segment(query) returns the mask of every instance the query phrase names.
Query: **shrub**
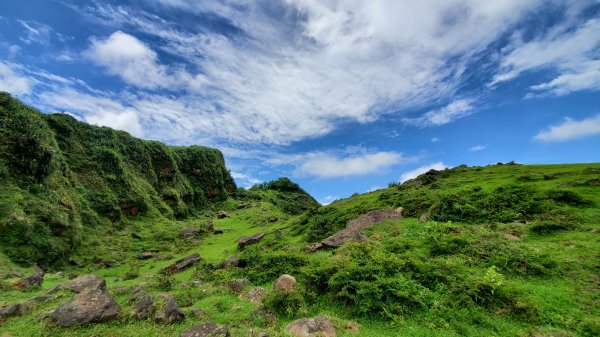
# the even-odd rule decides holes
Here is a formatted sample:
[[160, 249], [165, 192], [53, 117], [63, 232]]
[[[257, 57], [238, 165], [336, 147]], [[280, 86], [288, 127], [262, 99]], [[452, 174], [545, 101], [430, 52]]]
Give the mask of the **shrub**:
[[286, 291], [274, 290], [268, 294], [264, 301], [264, 305], [280, 316], [283, 316], [287, 318], [292, 318], [298, 315], [300, 307], [301, 309], [305, 304], [305, 300], [299, 290]]

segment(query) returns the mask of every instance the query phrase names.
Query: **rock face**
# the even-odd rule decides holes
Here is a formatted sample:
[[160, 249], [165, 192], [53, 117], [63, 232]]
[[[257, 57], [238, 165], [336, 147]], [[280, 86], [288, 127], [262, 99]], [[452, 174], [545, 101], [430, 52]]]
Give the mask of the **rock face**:
[[180, 231], [179, 238], [184, 239], [188, 239], [193, 238], [200, 233], [200, 230], [196, 228], [189, 227], [185, 227]]
[[350, 240], [354, 240], [362, 242], [369, 239], [361, 233], [362, 230], [389, 219], [401, 219], [403, 208], [401, 207], [396, 209], [377, 210], [366, 213], [351, 221], [346, 226], [346, 228], [327, 238], [318, 243], [312, 244], [306, 247], [306, 252], [312, 252], [324, 248], [335, 248], [339, 247]]
[[25, 310], [24, 306], [20, 303], [0, 303], [0, 321], [1, 321], [9, 317], [11, 317], [18, 316], [23, 314]]
[[61, 285], [52, 288], [47, 291], [47, 293], [53, 293], [63, 289], [72, 291], [76, 293], [79, 293], [86, 289], [91, 289], [105, 291], [106, 289], [106, 284], [105, 280], [95, 275], [83, 275], [75, 278]]
[[220, 219], [226, 218], [230, 216], [229, 215], [228, 213], [224, 211], [220, 211], [217, 215], [217, 218]]
[[155, 322], [165, 325], [183, 321], [185, 318], [184, 314], [177, 304], [173, 296], [171, 295], [165, 295], [166, 302], [164, 306], [155, 317]]
[[192, 266], [198, 262], [199, 262], [201, 258], [199, 254], [195, 253], [191, 255], [181, 259], [166, 267], [162, 270], [167, 274], [174, 274], [178, 272], [182, 271]]
[[200, 325], [195, 325], [184, 331], [179, 337], [230, 337], [230, 334], [228, 330], [225, 326], [217, 324], [210, 322], [199, 324]]
[[257, 243], [261, 241], [265, 235], [265, 232], [260, 232], [258, 233], [250, 236], [246, 236], [238, 238], [236, 241], [238, 243], [238, 247], [241, 251], [242, 250], [247, 246]]
[[12, 284], [16, 287], [23, 289], [37, 286], [41, 286], [43, 282], [44, 273], [42, 270], [38, 270], [35, 274], [28, 277], [22, 279]]
[[89, 323], [102, 322], [116, 318], [121, 313], [121, 309], [111, 296], [104, 291], [97, 289], [86, 289], [76, 295], [70, 300], [56, 308], [50, 317], [50, 324], [59, 326], [66, 327]]
[[296, 278], [290, 275], [284, 274], [277, 278], [276, 282], [275, 280], [274, 290], [285, 291], [290, 291], [295, 290], [297, 286], [297, 283]]
[[135, 318], [140, 319], [145, 319], [150, 317], [154, 313], [155, 309], [154, 302], [150, 296], [145, 293], [142, 289], [136, 288], [133, 292], [129, 298], [127, 302], [134, 303], [134, 307], [131, 312], [130, 315]]
[[330, 318], [323, 316], [309, 318], [296, 320], [292, 322], [286, 327], [285, 332], [287, 334], [296, 337], [336, 337], [336, 332]]

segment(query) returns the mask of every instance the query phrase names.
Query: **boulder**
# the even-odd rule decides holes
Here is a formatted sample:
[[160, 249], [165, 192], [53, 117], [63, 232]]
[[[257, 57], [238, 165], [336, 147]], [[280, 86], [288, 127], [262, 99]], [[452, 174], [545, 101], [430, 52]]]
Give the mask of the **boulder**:
[[286, 327], [285, 332], [287, 334], [296, 337], [336, 337], [336, 332], [330, 318], [323, 316], [318, 317], [301, 319], [293, 321]]
[[167, 274], [174, 274], [178, 272], [182, 271], [192, 266], [198, 262], [199, 262], [201, 258], [199, 254], [198, 253], [194, 253], [194, 254], [178, 260], [163, 269], [163, 272]]
[[251, 284], [249, 280], [245, 279], [238, 279], [227, 283], [227, 287], [233, 292], [236, 293], [240, 293], [244, 288], [245, 287]]
[[263, 239], [266, 233], [264, 232], [260, 232], [253, 235], [241, 237], [236, 240], [239, 249], [242, 250], [247, 246], [258, 243], [259, 242]]
[[32, 287], [38, 287], [42, 285], [44, 276], [44, 272], [40, 269], [39, 269], [32, 275], [27, 277], [13, 283], [13, 287], [14, 286], [18, 288], [24, 289]]
[[242, 203], [238, 205], [237, 208], [238, 209], [244, 209], [250, 207], [250, 204], [248, 203]]
[[70, 300], [56, 308], [50, 316], [50, 324], [59, 326], [66, 327], [90, 323], [104, 322], [116, 318], [121, 312], [121, 308], [108, 293], [102, 290], [88, 288], [77, 294]]
[[280, 219], [276, 216], [272, 216], [269, 218], [269, 222], [273, 223], [278, 221]]
[[252, 288], [247, 291], [240, 294], [239, 297], [240, 300], [247, 301], [254, 303], [261, 303], [266, 297], [268, 293], [268, 290], [264, 288], [256, 287], [257, 288]]
[[204, 323], [197, 325], [195, 325], [184, 331], [179, 337], [229, 337], [231, 336], [227, 328], [223, 325], [216, 324], [211, 322], [206, 322], [208, 323]]
[[362, 242], [369, 240], [361, 231], [374, 225], [391, 219], [401, 219], [402, 217], [403, 208], [400, 207], [395, 209], [389, 209], [372, 211], [362, 215], [346, 224], [346, 228], [319, 242], [310, 245], [306, 247], [305, 251], [312, 252], [324, 248], [336, 248], [351, 240]]
[[61, 285], [52, 288], [47, 291], [48, 294], [53, 293], [63, 289], [72, 291], [76, 293], [79, 293], [86, 289], [95, 289], [103, 291], [107, 290], [106, 289], [106, 283], [104, 279], [99, 277], [95, 275], [83, 275], [75, 278]]
[[139, 258], [143, 260], [149, 259], [153, 257], [154, 257], [154, 253], [149, 251], [145, 251], [141, 253]]
[[204, 310], [197, 308], [195, 308], [190, 311], [198, 318], [203, 318], [208, 316], [208, 315]]
[[217, 218], [220, 219], [226, 218], [230, 216], [229, 215], [227, 212], [223, 211], [219, 211], [217, 215]]
[[179, 237], [181, 239], [188, 239], [193, 238], [200, 233], [200, 230], [196, 228], [188, 227], [186, 227], [180, 230]]
[[275, 280], [274, 290], [285, 291], [290, 291], [295, 290], [297, 286], [297, 283], [296, 278], [290, 275], [284, 274], [277, 278], [276, 282]]
[[225, 269], [232, 267], [238, 267], [240, 264], [239, 257], [238, 259], [237, 254], [233, 254], [229, 259], [225, 260], [220, 263], [220, 268]]
[[172, 295], [164, 295], [165, 300], [165, 304], [155, 317], [156, 322], [164, 325], [176, 323], [181, 322], [186, 318], [182, 310], [180, 309]]
[[0, 321], [10, 317], [19, 316], [23, 314], [25, 310], [25, 307], [20, 303], [0, 303]]
[[150, 317], [154, 313], [155, 309], [154, 302], [150, 296], [145, 293], [141, 298], [134, 306], [130, 313], [132, 317], [139, 319], [146, 319]]
[[213, 234], [217, 235], [222, 234], [223, 234], [223, 230], [219, 229], [215, 229], [213, 232]]

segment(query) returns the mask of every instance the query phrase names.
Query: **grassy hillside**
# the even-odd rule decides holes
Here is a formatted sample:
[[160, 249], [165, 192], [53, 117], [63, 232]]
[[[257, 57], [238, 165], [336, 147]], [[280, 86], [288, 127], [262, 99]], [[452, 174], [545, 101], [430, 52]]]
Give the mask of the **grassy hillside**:
[[139, 140], [122, 131], [88, 125], [63, 114], [45, 115], [23, 104], [6, 93], [0, 93], [0, 232], [0, 250], [14, 261], [23, 264], [36, 263], [44, 267], [62, 263], [85, 241], [84, 232], [96, 228], [117, 228], [127, 226], [132, 218], [142, 216], [171, 219], [195, 215], [209, 206], [209, 202], [226, 198], [228, 190], [233, 191], [237, 188], [224, 164], [223, 156], [218, 150], [196, 146], [188, 147], [170, 147], [158, 142]]
[[[49, 302], [37, 304], [26, 316], [8, 319], [0, 329], [16, 336], [65, 336], [118, 335], [173, 336], [192, 325], [208, 320], [227, 325], [234, 336], [246, 336], [251, 327], [268, 332], [270, 336], [282, 336], [286, 324], [296, 318], [326, 315], [332, 317], [339, 336], [597, 336], [600, 332], [600, 294], [598, 280], [600, 248], [600, 164], [554, 165], [527, 165], [506, 164], [431, 172], [403, 184], [391, 184], [388, 188], [338, 201], [326, 207], [308, 207], [299, 215], [286, 209], [284, 201], [289, 199], [278, 185], [294, 186], [284, 180], [237, 192], [198, 215], [179, 221], [145, 215], [132, 219], [126, 227], [96, 227], [85, 238], [76, 258], [83, 266], [66, 268], [67, 273], [95, 273], [107, 279], [109, 290], [124, 309], [122, 319], [75, 328], [48, 328], [44, 320], [35, 319], [39, 314], [52, 309], [71, 295], [63, 294]], [[346, 221], [370, 210], [403, 206], [408, 217], [378, 224], [364, 231], [370, 240], [364, 243], [350, 242], [339, 248], [308, 254], [304, 248], [343, 227]], [[161, 293], [173, 293], [187, 316], [184, 323], [166, 326], [132, 319], [127, 314], [133, 306], [125, 301], [137, 285], [156, 298]], [[284, 273], [294, 275], [300, 283], [298, 290], [288, 294], [270, 291], [263, 305], [242, 300], [225, 285], [235, 279], [246, 278], [255, 286], [271, 289], [275, 278]], [[10, 302], [22, 301], [40, 294], [49, 287], [67, 281], [62, 274], [51, 274], [40, 289], [23, 291], [8, 286], [9, 278], [3, 287], [3, 299]], [[160, 270], [174, 261], [192, 253], [201, 253], [202, 263], [166, 279], [160, 276]], [[263, 240], [240, 251], [235, 241], [240, 236], [267, 232]], [[195, 239], [182, 239], [177, 235], [183, 226], [203, 229]], [[240, 261], [240, 268], [219, 269], [220, 262], [236, 253]], [[152, 251], [160, 258], [145, 260], [138, 259], [141, 251]], [[218, 210], [228, 211], [229, 217], [217, 219]], [[197, 317], [191, 312], [201, 308], [207, 316]], [[224, 234], [212, 234], [209, 224]], [[117, 261], [114, 265], [107, 265], [99, 259]], [[9, 262], [0, 262], [9, 270]]]

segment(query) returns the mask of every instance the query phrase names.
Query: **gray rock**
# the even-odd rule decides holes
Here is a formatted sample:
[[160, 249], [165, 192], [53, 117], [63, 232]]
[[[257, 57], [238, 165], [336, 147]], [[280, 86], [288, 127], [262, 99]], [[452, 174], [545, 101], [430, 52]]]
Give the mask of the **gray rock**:
[[195, 325], [184, 331], [179, 337], [229, 337], [231, 336], [228, 330], [225, 326], [217, 324], [210, 322], [206, 322], [208, 323], [204, 323], [197, 325]]
[[44, 276], [44, 272], [40, 269], [39, 269], [32, 275], [27, 277], [13, 283], [13, 287], [14, 286], [18, 288], [24, 289], [32, 287], [38, 287], [42, 285]]
[[185, 315], [181, 309], [180, 309], [172, 295], [164, 295], [166, 303], [158, 313], [155, 318], [155, 322], [165, 325], [174, 323], [181, 322], [185, 319]]
[[250, 289], [246, 292], [240, 294], [239, 297], [240, 300], [247, 301], [254, 303], [261, 303], [266, 297], [268, 293], [268, 290], [264, 288], [256, 287]]
[[196, 228], [189, 227], [185, 227], [180, 231], [179, 238], [184, 239], [188, 239], [193, 238], [200, 233], [200, 230]]
[[227, 287], [233, 292], [236, 293], [240, 293], [244, 288], [245, 287], [251, 284], [249, 280], [245, 279], [238, 279], [227, 283]]
[[323, 316], [309, 318], [296, 320], [292, 322], [286, 327], [285, 332], [287, 334], [296, 337], [336, 337], [336, 332], [330, 318]]
[[79, 276], [61, 285], [52, 288], [47, 291], [48, 294], [56, 292], [60, 290], [68, 290], [72, 291], [76, 293], [80, 293], [84, 290], [88, 289], [104, 291], [106, 290], [106, 281], [102, 278], [95, 275], [85, 275]]
[[178, 260], [172, 264], [164, 268], [163, 271], [164, 272], [168, 274], [174, 274], [178, 272], [182, 271], [192, 266], [198, 262], [199, 262], [201, 258], [199, 254], [198, 253], [194, 253], [194, 254]]
[[220, 211], [219, 213], [218, 211], [217, 218], [220, 219], [221, 219], [229, 217], [229, 214], [228, 213], [224, 211]]
[[224, 230], [219, 229], [215, 229], [213, 232], [213, 234], [217, 235], [225, 233], [222, 231]]
[[228, 259], [221, 262], [220, 267], [220, 268], [225, 269], [232, 267], [238, 267], [240, 263], [239, 259], [236, 253]]
[[278, 221], [280, 219], [276, 216], [272, 216], [269, 218], [269, 222], [273, 223]]
[[277, 278], [276, 282], [275, 280], [274, 290], [285, 291], [290, 291], [295, 290], [297, 286], [297, 283], [296, 278], [290, 275], [284, 274]]
[[121, 312], [121, 308], [108, 293], [99, 289], [88, 288], [77, 294], [70, 300], [56, 308], [50, 317], [50, 324], [59, 326], [66, 327], [90, 323], [104, 322], [115, 318], [119, 316]]
[[135, 303], [134, 307], [131, 312], [131, 316], [138, 319], [146, 319], [150, 317], [154, 313], [155, 309], [154, 302], [150, 296], [145, 293], [140, 300], [136, 303]]
[[265, 234], [265, 232], [260, 232], [253, 235], [241, 237], [236, 240], [239, 249], [242, 250], [246, 247], [250, 245], [255, 244], [259, 242], [264, 238]]
[[19, 316], [23, 314], [25, 310], [25, 307], [20, 303], [0, 303], [0, 321], [10, 317]]

